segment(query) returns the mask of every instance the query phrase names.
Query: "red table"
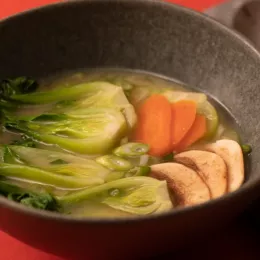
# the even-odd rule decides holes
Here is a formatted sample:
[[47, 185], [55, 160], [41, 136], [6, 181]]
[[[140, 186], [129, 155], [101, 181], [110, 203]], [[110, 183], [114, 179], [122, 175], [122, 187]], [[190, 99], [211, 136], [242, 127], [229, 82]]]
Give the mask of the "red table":
[[[15, 13], [23, 11], [33, 7], [40, 6], [45, 4], [59, 2], [63, 0], [0, 0], [0, 19], [6, 17]], [[188, 7], [192, 8], [196, 10], [201, 11], [212, 6], [221, 2], [224, 2], [224, 0], [165, 0], [167, 1], [182, 5]]]
[[[14, 239], [0, 231], [0, 259], [7, 260], [65, 260], [60, 258], [46, 254], [30, 247]], [[50, 3], [58, 2], [62, 0], [0, 0], [0, 19], [4, 18], [8, 16], [28, 9]], [[224, 0], [167, 0], [172, 2], [201, 11], [223, 1]], [[229, 259], [242, 259], [246, 259], [246, 255], [239, 255], [243, 258], [238, 258], [238, 256], [231, 254]], [[210, 248], [206, 252], [208, 259], [213, 257], [215, 259], [210, 253]], [[237, 235], [231, 235], [230, 240], [238, 239], [238, 245], [239, 241]], [[236, 244], [233, 244], [233, 247], [240, 247]], [[243, 233], [243, 236], [247, 236], [247, 233]], [[214, 252], [215, 256], [216, 256], [217, 252]], [[218, 249], [220, 246], [218, 243]], [[250, 249], [251, 253], [253, 251]]]

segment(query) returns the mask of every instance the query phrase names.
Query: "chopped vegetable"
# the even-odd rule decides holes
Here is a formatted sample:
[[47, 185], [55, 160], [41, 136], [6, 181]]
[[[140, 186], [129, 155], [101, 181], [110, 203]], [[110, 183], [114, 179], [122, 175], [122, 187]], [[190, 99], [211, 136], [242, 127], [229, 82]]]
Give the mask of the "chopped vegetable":
[[163, 162], [173, 162], [174, 160], [174, 153], [171, 153], [163, 157]]
[[207, 131], [204, 137], [204, 138], [209, 139], [213, 137], [216, 133], [218, 128], [219, 123], [219, 119], [218, 114], [216, 110], [212, 104], [210, 102], [206, 101], [207, 102], [201, 103], [198, 107], [198, 114], [204, 115], [206, 117]]
[[252, 151], [252, 147], [249, 145], [244, 144], [244, 145], [241, 146], [243, 153], [243, 154], [247, 155], [251, 153]]
[[125, 157], [138, 157], [147, 154], [149, 150], [149, 146], [145, 144], [139, 143], [128, 143], [121, 146], [114, 150], [114, 154], [118, 156]]
[[115, 155], [107, 155], [100, 157], [96, 159], [96, 161], [105, 167], [106, 167], [111, 170], [118, 171], [125, 171], [130, 170], [133, 166], [129, 161], [119, 157]]
[[[85, 204], [90, 201], [94, 198], [100, 203], [105, 204], [112, 208], [134, 214], [141, 215], [145, 215], [154, 213], [167, 211], [172, 208], [172, 204], [170, 200], [167, 188], [167, 185], [165, 181], [159, 181], [149, 177], [132, 177], [111, 182], [91, 188], [80, 191], [75, 192], [69, 195], [62, 196], [58, 198], [59, 203], [65, 207], [72, 204], [81, 202]], [[119, 191], [117, 196], [111, 196], [110, 190], [116, 189]]]
[[155, 156], [162, 156], [169, 153], [171, 150], [171, 121], [172, 117], [171, 104], [166, 98], [161, 95], [153, 95], [144, 102], [140, 107], [138, 111], [138, 124], [135, 132], [134, 141], [142, 143], [149, 145], [150, 149], [149, 154]]
[[174, 150], [178, 152], [186, 149], [193, 144], [205, 136], [207, 129], [205, 116], [199, 115], [197, 115], [195, 120], [194, 123], [189, 131], [184, 138], [178, 145]]
[[183, 100], [172, 104], [172, 140], [173, 148], [177, 146], [188, 132], [191, 128], [194, 122], [196, 117], [197, 107], [195, 102], [193, 101], [187, 100]]

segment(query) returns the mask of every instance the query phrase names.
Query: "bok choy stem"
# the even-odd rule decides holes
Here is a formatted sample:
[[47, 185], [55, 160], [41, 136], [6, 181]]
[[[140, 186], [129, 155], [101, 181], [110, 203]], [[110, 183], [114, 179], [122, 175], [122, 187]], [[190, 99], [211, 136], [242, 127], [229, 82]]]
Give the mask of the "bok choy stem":
[[23, 165], [16, 165], [12, 164], [0, 163], [0, 175], [7, 177], [12, 177], [22, 179], [26, 179], [24, 180], [38, 182], [43, 184], [56, 186], [62, 188], [68, 188], [73, 189], [82, 188], [88, 186], [89, 186], [89, 180], [85, 178], [80, 176], [65, 176], [46, 171], [39, 169]]

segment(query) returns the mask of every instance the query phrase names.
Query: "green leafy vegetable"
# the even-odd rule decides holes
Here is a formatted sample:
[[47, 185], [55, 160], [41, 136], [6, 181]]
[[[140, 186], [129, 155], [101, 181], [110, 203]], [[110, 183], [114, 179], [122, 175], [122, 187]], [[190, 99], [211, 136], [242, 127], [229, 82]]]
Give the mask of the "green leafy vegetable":
[[111, 89], [115, 89], [115, 86], [109, 83], [105, 82], [91, 82], [89, 83], [82, 83], [77, 85], [66, 87], [53, 89], [45, 92], [38, 92], [29, 94], [19, 95], [16, 94], [11, 96], [11, 99], [21, 102], [29, 104], [44, 104], [56, 102], [61, 102], [75, 100], [90, 97], [95, 97], [99, 93], [103, 93], [103, 98], [106, 90], [108, 94]]
[[13, 145], [21, 146], [30, 147], [35, 147], [36, 145], [32, 138], [27, 137], [26, 135], [22, 135], [20, 139], [18, 140], [13, 141], [12, 144]]
[[[3, 157], [5, 159], [1, 161], [4, 163], [19, 164], [19, 165], [25, 163], [29, 166], [34, 168], [30, 168], [30, 172], [34, 172], [33, 169], [37, 168], [48, 172], [41, 172], [36, 169], [34, 178], [35, 177], [34, 181], [42, 182], [47, 184], [54, 185], [56, 180], [61, 186], [64, 185], [60, 183], [59, 178], [65, 177], [68, 187], [73, 188], [73, 183], [77, 186], [76, 187], [86, 186], [99, 185], [104, 183], [107, 176], [110, 172], [110, 170], [104, 167], [93, 160], [79, 157], [70, 154], [40, 149], [20, 146], [14, 146], [5, 146], [0, 149], [0, 155], [2, 150], [4, 155]], [[39, 179], [43, 174], [48, 180]], [[58, 179], [53, 179], [54, 182], [52, 182], [51, 176], [58, 177]], [[24, 176], [26, 178], [32, 180], [33, 176], [28, 177]], [[82, 184], [78, 183], [81, 179], [83, 182]], [[49, 172], [55, 175], [47, 174]], [[69, 182], [71, 179], [72, 183]], [[49, 180], [47, 177], [49, 175]]]
[[26, 206], [39, 209], [52, 211], [56, 211], [57, 209], [57, 207], [55, 199], [49, 194], [40, 194], [40, 195], [32, 193], [21, 193], [23, 194], [17, 193], [13, 193], [8, 195], [8, 199], [18, 202]]
[[[37, 115], [32, 108], [32, 113], [22, 117], [11, 111], [4, 111], [4, 123], [5, 127], [11, 130], [17, 130], [23, 133], [30, 138], [44, 143], [54, 145], [62, 150], [83, 154], [97, 155], [106, 153], [115, 147], [119, 142], [136, 124], [136, 114], [134, 108], [127, 99], [121, 87], [105, 82], [93, 82], [89, 83], [84, 83], [73, 86], [59, 88], [44, 92], [38, 92], [26, 94], [21, 94], [14, 92], [9, 93], [12, 100], [18, 101], [27, 104], [47, 104], [56, 103], [45, 112]], [[32, 142], [28, 142], [28, 146], [33, 144]]]
[[[127, 124], [131, 129], [136, 123], [136, 116], [134, 108], [128, 101], [122, 88], [107, 82], [92, 82], [88, 83], [83, 83], [73, 86], [59, 88], [44, 92], [38, 92], [29, 94], [11, 95], [10, 99], [27, 104], [50, 104], [57, 103], [43, 115], [40, 114], [31, 116], [30, 115], [22, 118], [24, 120], [38, 119], [38, 120], [43, 119], [53, 120], [55, 119], [50, 117], [57, 117], [57, 115], [68, 114], [72, 111], [85, 109], [91, 107], [101, 107], [116, 108], [120, 110], [125, 117]], [[16, 115], [16, 120], [20, 119]]]
[[32, 181], [46, 185], [50, 185], [65, 189], [75, 189], [87, 187], [93, 185], [93, 183], [96, 184], [96, 179], [88, 178], [81, 174], [77, 173], [77, 171], [67, 171], [68, 175], [62, 174], [64, 175], [60, 174], [27, 166], [23, 165], [10, 164], [4, 163], [0, 163], [0, 175], [9, 178], [17, 178], [22, 179], [25, 181]]
[[135, 126], [137, 118], [134, 108], [129, 102], [125, 95], [125, 94], [121, 87], [107, 83], [106, 88], [95, 92], [85, 97], [73, 101], [73, 103], [69, 103], [62, 101], [62, 103], [58, 103], [56, 107], [52, 112], [69, 114], [74, 113], [75, 110], [80, 111], [84, 111], [84, 109], [91, 107], [99, 107], [116, 108], [120, 110], [124, 116], [126, 120], [128, 126], [131, 130]]
[[173, 162], [174, 160], [174, 153], [170, 153], [172, 154], [169, 154], [163, 157], [163, 161], [166, 162]]
[[21, 164], [23, 165], [24, 163], [18, 155], [7, 146], [4, 146], [3, 149], [3, 162], [6, 163], [13, 164], [11, 163], [17, 164]]
[[37, 118], [32, 121], [11, 121], [11, 119], [5, 123], [5, 126], [10, 129], [15, 129], [20, 131], [32, 138], [45, 143], [55, 145], [61, 149], [83, 154], [105, 154], [113, 148], [126, 133], [127, 130], [125, 118], [119, 110], [114, 108], [103, 108], [89, 108], [80, 110], [76, 110], [66, 115], [58, 116], [51, 115], [51, 119], [45, 117], [46, 121], [42, 118], [38, 122]]
[[11, 100], [11, 96], [12, 96], [16, 94], [24, 94], [34, 92], [38, 87], [38, 85], [36, 81], [25, 77], [17, 77], [19, 78], [9, 79], [5, 79], [0, 82], [0, 102], [1, 114], [3, 114], [5, 108], [6, 109], [10, 110], [14, 110], [19, 107], [19, 103]]
[[3, 181], [0, 181], [0, 194], [7, 197], [8, 199], [22, 204], [29, 207], [39, 209], [51, 211], [57, 211], [59, 210], [59, 206], [56, 200], [53, 196], [48, 193], [44, 193], [38, 194], [35, 193], [19, 187], [14, 185], [9, 184]]
[[[58, 198], [59, 203], [65, 207], [74, 203], [87, 203], [94, 199], [99, 203], [105, 204], [112, 208], [134, 214], [141, 215], [145, 215], [154, 213], [167, 211], [172, 208], [172, 204], [169, 195], [166, 182], [157, 180], [149, 177], [133, 177], [131, 178], [127, 178], [111, 182], [91, 188], [75, 192], [69, 195], [66, 195]], [[110, 191], [116, 190], [120, 191], [115, 193]]]
[[17, 77], [19, 78], [10, 79], [6, 79], [1, 81], [0, 86], [0, 95], [5, 98], [9, 99], [11, 96], [15, 95], [31, 93], [35, 91], [38, 87], [38, 85], [36, 81], [25, 77]]

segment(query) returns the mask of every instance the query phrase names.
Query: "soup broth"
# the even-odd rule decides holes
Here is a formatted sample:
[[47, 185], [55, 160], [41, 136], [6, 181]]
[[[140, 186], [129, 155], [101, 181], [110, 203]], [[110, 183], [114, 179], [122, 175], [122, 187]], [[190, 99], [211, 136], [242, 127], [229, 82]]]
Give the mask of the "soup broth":
[[83, 217], [102, 218], [140, 216], [166, 212], [180, 207], [197, 205], [222, 196], [239, 188], [244, 180], [244, 163], [243, 152], [247, 154], [251, 152], [250, 146], [241, 146], [236, 123], [224, 106], [213, 98], [185, 84], [157, 75], [141, 72], [123, 70], [103, 69], [61, 74], [37, 81], [23, 78], [2, 81], [1, 86], [2, 99], [0, 104], [2, 112], [2, 122], [0, 140], [0, 193], [9, 199], [30, 207]]

